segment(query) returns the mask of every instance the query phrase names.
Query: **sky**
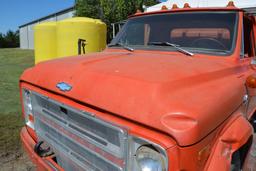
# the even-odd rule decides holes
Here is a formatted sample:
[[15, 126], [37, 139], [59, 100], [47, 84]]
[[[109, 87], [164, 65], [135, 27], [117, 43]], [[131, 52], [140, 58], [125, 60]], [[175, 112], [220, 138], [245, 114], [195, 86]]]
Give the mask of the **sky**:
[[[75, 0], [0, 0], [0, 33], [4, 33], [5, 34], [8, 30], [12, 30], [14, 31], [18, 30], [19, 26], [40, 18], [45, 16], [73, 6]], [[167, 1], [165, 0], [158, 0], [161, 2]]]
[[0, 0], [0, 33], [5, 33], [9, 30], [13, 30], [14, 31], [18, 30], [19, 26], [29, 22], [45, 16], [59, 11], [70, 7], [74, 5], [74, 0]]

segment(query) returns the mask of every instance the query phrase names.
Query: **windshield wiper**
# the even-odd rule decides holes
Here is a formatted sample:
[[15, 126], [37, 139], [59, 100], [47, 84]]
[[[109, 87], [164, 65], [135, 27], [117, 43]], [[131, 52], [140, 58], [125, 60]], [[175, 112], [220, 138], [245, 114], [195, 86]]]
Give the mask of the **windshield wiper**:
[[174, 44], [167, 42], [149, 42], [148, 45], [161, 46], [169, 46], [173, 47], [179, 51], [180, 52], [186, 55], [190, 56], [194, 56], [194, 53], [188, 51], [180, 47], [180, 45]]
[[109, 44], [108, 47], [113, 47], [117, 46], [122, 47], [122, 48], [131, 52], [135, 51], [134, 50], [134, 49], [121, 43], [117, 43], [113, 44]]

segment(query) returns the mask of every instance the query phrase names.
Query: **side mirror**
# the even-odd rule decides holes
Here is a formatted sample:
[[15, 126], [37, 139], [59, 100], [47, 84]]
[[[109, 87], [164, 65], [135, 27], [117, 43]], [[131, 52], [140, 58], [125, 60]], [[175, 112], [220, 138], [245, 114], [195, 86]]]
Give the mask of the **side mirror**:
[[251, 61], [251, 65], [256, 65], [256, 57], [252, 57]]

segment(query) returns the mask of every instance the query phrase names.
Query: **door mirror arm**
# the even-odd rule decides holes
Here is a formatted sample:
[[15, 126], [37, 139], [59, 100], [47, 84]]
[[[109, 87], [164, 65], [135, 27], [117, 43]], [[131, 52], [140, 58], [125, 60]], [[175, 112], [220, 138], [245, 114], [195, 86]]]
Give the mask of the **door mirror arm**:
[[256, 64], [256, 56], [254, 57], [252, 57], [251, 62], [251, 66], [252, 64], [255, 68]]
[[251, 60], [250, 65], [253, 70], [256, 70], [256, 57], [252, 57]]

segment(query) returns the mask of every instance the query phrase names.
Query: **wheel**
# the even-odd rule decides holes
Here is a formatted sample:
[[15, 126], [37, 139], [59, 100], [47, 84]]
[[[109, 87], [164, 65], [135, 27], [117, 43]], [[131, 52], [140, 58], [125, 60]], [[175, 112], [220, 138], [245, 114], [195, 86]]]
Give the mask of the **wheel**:
[[240, 154], [238, 150], [237, 152], [235, 152], [232, 156], [231, 166], [230, 171], [241, 171], [241, 163]]
[[195, 40], [191, 43], [192, 48], [193, 47], [206, 48], [211, 48], [209, 49], [213, 48], [225, 50], [226, 48], [224, 44], [218, 40], [213, 38], [200, 38]]

